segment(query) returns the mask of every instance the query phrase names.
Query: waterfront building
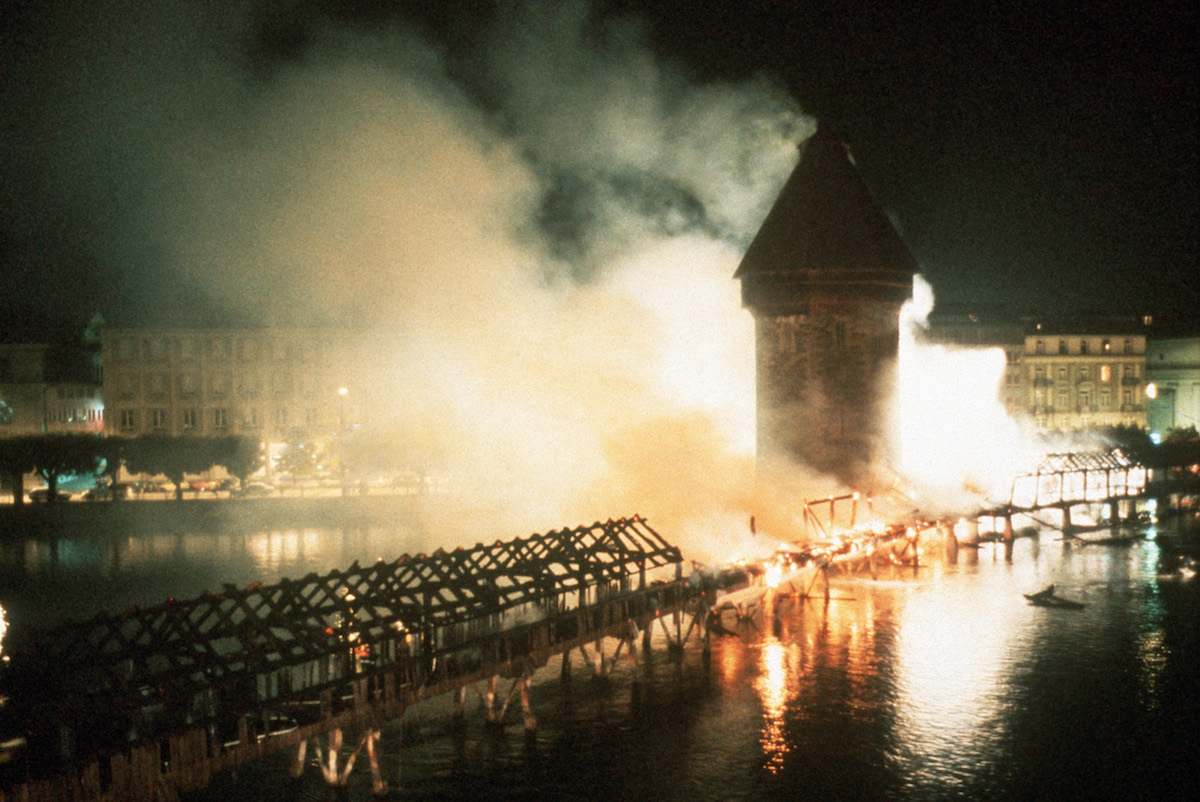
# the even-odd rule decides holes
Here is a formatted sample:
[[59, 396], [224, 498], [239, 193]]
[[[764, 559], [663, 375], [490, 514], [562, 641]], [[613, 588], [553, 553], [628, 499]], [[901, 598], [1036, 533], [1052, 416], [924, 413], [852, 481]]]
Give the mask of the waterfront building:
[[98, 371], [87, 348], [43, 342], [39, 343], [0, 343], [0, 437], [47, 433], [100, 433], [104, 426], [104, 406]]
[[846, 146], [823, 127], [801, 146], [801, 157], [734, 274], [741, 282], [743, 304], [756, 320], [757, 445], [759, 458], [782, 455], [855, 486], [869, 489], [885, 418], [882, 407], [894, 374], [899, 338], [899, 311], [911, 294], [917, 263], [855, 168]]
[[[1155, 405], [1146, 393], [1154, 379], [1147, 356], [1150, 349], [1146, 321], [1130, 317], [1065, 317], [1054, 321], [1019, 318], [1000, 308], [950, 306], [933, 312], [925, 340], [965, 348], [1001, 348], [1005, 354], [1005, 374], [998, 393], [1011, 417], [1029, 421], [1039, 432], [1053, 432], [1115, 426], [1146, 427]], [[1182, 367], [1186, 361], [1186, 345], [1165, 342], [1159, 356], [1165, 376], [1174, 374], [1178, 377], [1167, 381], [1169, 391], [1191, 392]]]
[[1148, 389], [1152, 387], [1151, 396], [1147, 398], [1147, 418], [1150, 431], [1161, 436], [1176, 428], [1200, 427], [1200, 335], [1179, 333], [1164, 335], [1152, 334], [1147, 344], [1146, 377]]
[[1033, 323], [1026, 332], [1023, 359], [1024, 373], [1029, 389], [1025, 411], [1042, 431], [1068, 431], [1095, 427], [1118, 426], [1147, 427], [1146, 388], [1146, 333], [1139, 323], [1132, 320], [1085, 320]]
[[367, 389], [361, 375], [368, 335], [343, 329], [247, 327], [243, 328], [108, 328], [102, 332], [103, 393], [107, 403], [105, 430], [111, 434], [133, 436], [150, 433], [214, 436], [237, 434], [258, 438], [276, 455], [288, 443], [330, 440], [339, 432], [362, 420]]

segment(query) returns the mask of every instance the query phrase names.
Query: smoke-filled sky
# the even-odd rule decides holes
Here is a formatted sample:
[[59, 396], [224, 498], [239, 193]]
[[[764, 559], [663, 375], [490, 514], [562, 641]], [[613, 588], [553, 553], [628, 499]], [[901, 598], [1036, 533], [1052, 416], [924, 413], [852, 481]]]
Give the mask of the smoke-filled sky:
[[[606, 0], [456, 2], [446, 0], [6, 0], [0, 20], [0, 254], [9, 320], [40, 310], [79, 317], [96, 310], [118, 324], [152, 317], [218, 319], [264, 304], [295, 319], [313, 313], [354, 316], [419, 297], [451, 270], [478, 271], [476, 249], [493, 250], [501, 232], [511, 258], [534, 267], [544, 282], [592, 283], [640, 237], [689, 232], [743, 249], [795, 152], [787, 147], [811, 130], [797, 112], [820, 116], [851, 143], [859, 167], [900, 228], [941, 299], [1007, 302], [1018, 307], [1116, 307], [1187, 313], [1197, 304], [1195, 4], [1009, 3]], [[451, 268], [438, 257], [448, 241], [465, 252]]]
[[392, 339], [381, 372], [364, 381], [396, 392], [396, 417], [412, 423], [490, 511], [514, 509], [513, 499], [537, 500], [509, 522], [518, 532], [637, 512], [679, 534], [758, 512], [769, 530], [771, 507], [752, 483], [753, 334], [731, 275], [819, 117], [850, 142], [858, 166], [913, 250], [940, 299], [1008, 302], [1017, 307], [1131, 307], [1163, 313], [1197, 308], [1195, 9], [1050, 1], [1026, 5], [911, 2], [883, 11], [875, 3], [589, 0], [9, 0], [0, 19], [0, 307], [7, 334], [39, 314], [85, 320], [95, 311], [116, 325], [343, 322], [385, 327]]

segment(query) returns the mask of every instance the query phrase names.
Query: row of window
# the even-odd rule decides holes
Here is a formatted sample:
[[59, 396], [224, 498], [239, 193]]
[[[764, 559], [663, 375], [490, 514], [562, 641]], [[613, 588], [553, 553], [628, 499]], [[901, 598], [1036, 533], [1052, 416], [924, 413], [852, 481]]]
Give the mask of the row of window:
[[[142, 389], [148, 397], [165, 397], [172, 393], [181, 398], [191, 398], [198, 397], [207, 384], [207, 394], [211, 397], [226, 397], [235, 393], [242, 398], [260, 398], [264, 389], [264, 382], [260, 375], [252, 373], [238, 374], [216, 373], [203, 377], [197, 372], [188, 372], [175, 375], [165, 372], [152, 372], [144, 375], [134, 372], [117, 373], [113, 381], [118, 398], [127, 399], [138, 397]], [[279, 371], [271, 374], [267, 388], [272, 396], [290, 396], [296, 391], [301, 397], [318, 398], [322, 393], [332, 396], [334, 392], [313, 377], [305, 375], [295, 376], [289, 372]]]
[[[119, 409], [117, 418], [119, 429], [125, 431], [142, 429], [145, 420], [145, 428], [164, 431], [172, 429], [172, 410], [165, 408], [151, 408], [147, 410], [126, 407]], [[217, 431], [229, 430], [235, 411], [221, 406], [213, 409], [186, 408], [178, 411], [180, 428], [186, 431], [207, 428]], [[304, 411], [303, 421], [289, 409], [280, 407], [274, 410], [273, 424], [279, 429], [295, 426], [315, 427], [321, 425], [322, 420], [318, 410], [310, 408]], [[247, 407], [240, 410], [239, 427], [243, 430], [258, 430], [262, 425], [259, 408]]]
[[[1112, 353], [1122, 353], [1127, 354], [1138, 353], [1135, 349], [1135, 340], [1130, 337], [1123, 338], [1121, 350], [1114, 352], [1113, 340], [1107, 338], [1058, 338], [1056, 345], [1056, 353], [1064, 355], [1071, 354], [1086, 355], [1093, 352], [1101, 354]], [[1049, 353], [1048, 348], [1054, 347], [1054, 340], [1048, 341], [1044, 339], [1036, 339], [1034, 345], [1034, 353], [1041, 355]]]
[[[1036, 366], [1033, 370], [1033, 379], [1045, 379], [1054, 374], [1061, 381], [1068, 381], [1071, 377], [1071, 370], [1069, 366], [1061, 365], [1057, 366]], [[1114, 373], [1111, 365], [1104, 364], [1098, 367], [1095, 377], [1098, 381], [1107, 382], [1112, 380]], [[1087, 380], [1092, 378], [1091, 366], [1085, 365], [1075, 365], [1074, 370], [1074, 377], [1079, 380]], [[1125, 364], [1121, 366], [1121, 377], [1126, 378], [1138, 378], [1137, 364]]]
[[92, 386], [75, 386], [73, 387], [60, 387], [55, 390], [56, 397], [61, 400], [72, 399], [91, 399], [100, 397], [100, 391], [98, 387]]
[[46, 409], [45, 418], [47, 423], [102, 423], [104, 418], [104, 411], [102, 407], [77, 408], [67, 407], [52, 407]]
[[170, 360], [195, 361], [205, 358], [216, 361], [229, 361], [234, 360], [245, 363], [257, 362], [261, 358], [266, 357], [274, 361], [297, 361], [304, 362], [308, 360], [308, 350], [296, 343], [278, 339], [267, 339], [250, 336], [217, 336], [213, 337], [120, 337], [114, 342], [113, 356], [116, 361], [130, 363], [145, 360], [153, 362], [162, 362]]
[[[1062, 410], [1070, 410], [1077, 407], [1084, 410], [1095, 410], [1106, 411], [1110, 410], [1112, 397], [1107, 390], [1099, 392], [1096, 396], [1099, 405], [1093, 408], [1093, 393], [1089, 390], [1080, 390], [1077, 394], [1077, 403], [1072, 403], [1071, 393], [1062, 391], [1052, 395], [1045, 393], [1039, 389], [1035, 389], [1032, 398], [1034, 407], [1045, 407], [1053, 398], [1055, 408]], [[1121, 394], [1121, 400], [1122, 408], [1129, 409], [1140, 400], [1132, 390], [1124, 390]]]

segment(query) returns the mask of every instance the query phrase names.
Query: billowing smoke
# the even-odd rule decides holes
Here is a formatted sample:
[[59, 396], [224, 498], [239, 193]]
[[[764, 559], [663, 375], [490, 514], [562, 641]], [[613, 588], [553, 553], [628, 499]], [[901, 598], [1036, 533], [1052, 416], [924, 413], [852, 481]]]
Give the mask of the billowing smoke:
[[919, 275], [914, 278], [914, 297], [901, 310], [898, 390], [894, 396], [894, 448], [900, 472], [915, 487], [915, 495], [929, 512], [963, 512], [985, 501], [997, 503], [1006, 501], [1012, 477], [1031, 469], [1042, 450], [1032, 435], [1007, 414], [998, 394], [1004, 378], [1006, 359], [1003, 349], [962, 347], [928, 342], [924, 336], [934, 304], [933, 288]]
[[66, 57], [48, 68], [54, 141], [30, 151], [60, 183], [79, 186], [72, 202], [87, 209], [97, 261], [136, 272], [140, 281], [184, 285], [215, 307], [261, 323], [352, 323], [378, 332], [375, 347], [357, 352], [356, 386], [367, 387], [380, 441], [394, 443], [409, 461], [448, 472], [461, 491], [429, 528], [437, 540], [505, 537], [637, 512], [699, 559], [719, 557], [744, 537], [749, 514], [765, 515], [753, 463], [753, 324], [731, 279], [739, 258], [790, 171], [813, 123], [770, 81], [695, 86], [651, 52], [636, 21], [603, 17], [581, 0], [506, 3], [474, 33], [469, 54], [424, 36], [398, 16], [334, 17], [304, 2], [198, 3], [112, 0], [77, 4], [44, 26]]

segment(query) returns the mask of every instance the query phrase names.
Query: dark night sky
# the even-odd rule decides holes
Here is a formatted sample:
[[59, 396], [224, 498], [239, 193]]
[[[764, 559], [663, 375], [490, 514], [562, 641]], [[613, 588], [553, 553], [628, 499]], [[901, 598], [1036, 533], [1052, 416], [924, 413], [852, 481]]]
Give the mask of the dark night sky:
[[[1104, 309], [1196, 317], [1200, 296], [1197, 251], [1195, 4], [950, 2], [860, 3], [796, 0], [610, 0], [594, 3], [582, 26], [585, 36], [604, 40], [640, 20], [642, 41], [660, 70], [691, 86], [762, 81], [776, 85], [801, 109], [833, 125], [848, 142], [869, 185], [895, 220], [941, 299], [1006, 303], [1019, 309]], [[228, 295], [171, 235], [252, 195], [248, 209], [262, 208], [263, 191], [230, 178], [228, 151], [260, 148], [272, 90], [319, 57], [361, 60], [359, 37], [372, 37], [371, 62], [382, 65], [377, 36], [402, 22], [440, 56], [438, 86], [489, 119], [498, 135], [521, 139], [521, 118], [507, 109], [480, 53], [515, 7], [538, 4], [303, 0], [238, 4], [121, 0], [9, 0], [0, 25], [0, 260], [4, 284], [2, 310], [10, 330], [37, 314], [83, 318], [98, 310], [115, 322], [195, 316], [220, 319], [231, 306]], [[700, 194], [673, 178], [666, 195], [659, 182], [639, 206], [668, 203], [695, 219], [713, 219]], [[564, 58], [552, 25], [509, 60]], [[204, 182], [183, 180], [224, 159], [219, 200], [205, 199]], [[581, 215], [542, 215], [538, 222], [561, 241]], [[589, 171], [576, 168], [547, 183], [547, 195], [584, 184]], [[216, 271], [225, 284], [260, 268], [249, 264]], [[630, 193], [649, 186], [640, 180], [609, 183]], [[605, 75], [580, 67], [581, 82]]]

